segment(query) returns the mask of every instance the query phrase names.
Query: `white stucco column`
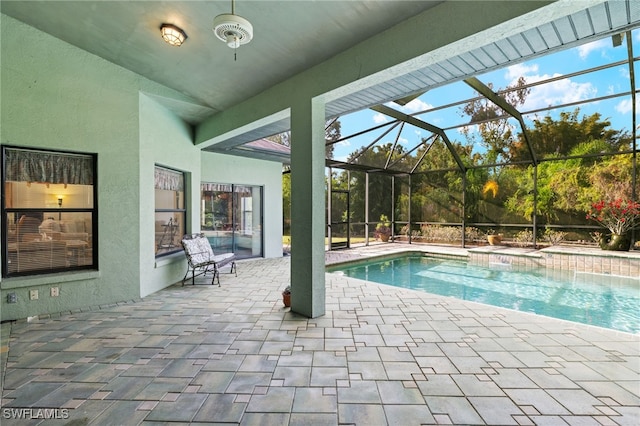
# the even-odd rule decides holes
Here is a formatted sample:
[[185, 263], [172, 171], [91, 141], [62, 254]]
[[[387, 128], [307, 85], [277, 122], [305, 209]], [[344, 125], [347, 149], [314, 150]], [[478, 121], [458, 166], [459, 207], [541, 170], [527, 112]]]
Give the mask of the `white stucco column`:
[[291, 291], [291, 307], [294, 312], [312, 318], [325, 315], [325, 255], [324, 251], [325, 219], [325, 184], [324, 179], [325, 157], [325, 136], [324, 132], [325, 116], [324, 103], [310, 99], [298, 101], [291, 109]]

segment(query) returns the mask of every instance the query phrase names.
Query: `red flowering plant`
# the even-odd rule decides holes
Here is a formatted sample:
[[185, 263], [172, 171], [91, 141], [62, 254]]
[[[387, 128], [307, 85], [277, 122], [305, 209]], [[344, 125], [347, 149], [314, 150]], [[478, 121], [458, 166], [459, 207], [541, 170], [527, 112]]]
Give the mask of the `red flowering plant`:
[[606, 202], [602, 200], [592, 204], [592, 208], [587, 214], [586, 218], [597, 222], [608, 229], [613, 235], [624, 235], [638, 224], [640, 224], [640, 203], [629, 200], [615, 199], [617, 200]]

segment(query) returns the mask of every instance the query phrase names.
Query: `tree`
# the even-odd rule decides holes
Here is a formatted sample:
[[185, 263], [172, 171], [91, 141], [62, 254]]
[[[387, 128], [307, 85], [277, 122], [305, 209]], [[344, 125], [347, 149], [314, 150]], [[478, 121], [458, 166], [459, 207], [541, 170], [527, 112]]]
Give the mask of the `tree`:
[[335, 144], [332, 142], [334, 142], [341, 138], [341, 124], [338, 118], [337, 118], [326, 123], [325, 130], [326, 158], [333, 158]]
[[[567, 156], [577, 146], [585, 142], [599, 140], [605, 143], [602, 147], [604, 152], [615, 152], [624, 148], [629, 149], [631, 139], [628, 133], [610, 128], [611, 122], [603, 119], [599, 113], [580, 117], [580, 109], [576, 108], [573, 112], [560, 111], [559, 118], [555, 119], [548, 115], [538, 120], [534, 120], [532, 128], [527, 129], [527, 136], [534, 150], [539, 158], [544, 158], [552, 155]], [[518, 136], [518, 142], [513, 146], [511, 157], [514, 160], [528, 159], [529, 157], [524, 138], [521, 132]]]
[[612, 156], [604, 159], [604, 161], [596, 162], [592, 167], [588, 176], [589, 182], [591, 185], [586, 192], [581, 204], [586, 209], [594, 202], [598, 200], [612, 201], [616, 199], [632, 199], [633, 190], [632, 186], [633, 158], [630, 154]]
[[[567, 155], [574, 158], [540, 162], [537, 169], [537, 214], [543, 216], [548, 224], [557, 221], [561, 216], [566, 223], [574, 222], [585, 223], [584, 212], [588, 211], [592, 203], [599, 200], [630, 199], [632, 194], [631, 187], [632, 159], [631, 155], [615, 155], [600, 157], [587, 155], [602, 153], [610, 144], [605, 140], [589, 140], [576, 145]], [[533, 213], [534, 196], [532, 188], [534, 166], [529, 166], [526, 172], [514, 176], [514, 180], [517, 184], [517, 189], [507, 201], [506, 205], [509, 210], [531, 220]], [[559, 157], [556, 153], [549, 157]]]
[[291, 135], [289, 130], [285, 132], [281, 133], [267, 137], [266, 139], [284, 146], [289, 147], [290, 147], [290, 139]]
[[[477, 125], [477, 133], [480, 138], [479, 142], [487, 151], [485, 156], [487, 163], [494, 163], [500, 160], [510, 160], [510, 148], [516, 141], [513, 125], [509, 124], [507, 113], [491, 101], [480, 96], [461, 107], [460, 116], [470, 118], [469, 125], [461, 131], [471, 143], [478, 142], [473, 130]], [[526, 83], [524, 77], [520, 77], [516, 83], [498, 91], [508, 104], [516, 108], [524, 103], [531, 89], [524, 87]], [[488, 87], [493, 91], [493, 84], [488, 82]]]
[[[369, 218], [373, 220], [377, 219], [380, 215], [384, 214], [391, 217], [391, 211], [392, 207], [391, 198], [391, 176], [380, 173], [369, 173]], [[379, 146], [375, 146], [363, 152], [357, 151], [350, 154], [348, 158], [348, 162], [355, 160], [357, 164], [362, 164], [381, 168], [385, 165], [390, 152], [393, 146], [390, 142]], [[364, 175], [359, 178], [352, 179], [351, 193], [353, 194], [352, 203], [354, 210], [364, 211], [364, 207], [366, 186]]]
[[291, 218], [291, 173], [283, 173], [282, 177], [283, 215], [283, 232], [286, 236], [290, 234]]
[[[416, 169], [417, 173], [412, 176], [412, 221], [422, 222], [457, 221], [461, 219], [462, 197], [462, 173], [459, 166], [449, 148], [444, 142], [441, 137], [437, 136], [430, 145], [423, 145], [417, 150], [416, 157], [420, 159], [426, 150], [426, 155]], [[464, 145], [456, 141], [452, 141], [451, 145], [464, 164], [468, 165], [472, 161], [471, 154], [473, 148], [470, 144]]]

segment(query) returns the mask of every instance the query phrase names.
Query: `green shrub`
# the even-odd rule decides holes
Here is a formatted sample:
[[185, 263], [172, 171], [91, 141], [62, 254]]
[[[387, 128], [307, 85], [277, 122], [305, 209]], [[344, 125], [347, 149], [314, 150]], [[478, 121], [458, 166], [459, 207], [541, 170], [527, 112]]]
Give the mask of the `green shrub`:
[[429, 241], [442, 241], [451, 242], [460, 241], [462, 236], [461, 231], [461, 227], [448, 226], [432, 225], [423, 225], [420, 231], [424, 240]]
[[514, 238], [514, 242], [519, 246], [521, 247], [525, 247], [533, 244], [533, 233], [530, 229], [526, 229], [517, 233]]
[[548, 242], [552, 245], [556, 245], [560, 244], [564, 241], [567, 234], [564, 232], [560, 231], [556, 231], [550, 228], [545, 228], [545, 230], [543, 236], [544, 240]]
[[483, 232], [481, 232], [478, 228], [474, 227], [466, 227], [465, 230], [465, 240], [468, 242], [478, 242], [483, 241], [485, 240], [485, 236]]

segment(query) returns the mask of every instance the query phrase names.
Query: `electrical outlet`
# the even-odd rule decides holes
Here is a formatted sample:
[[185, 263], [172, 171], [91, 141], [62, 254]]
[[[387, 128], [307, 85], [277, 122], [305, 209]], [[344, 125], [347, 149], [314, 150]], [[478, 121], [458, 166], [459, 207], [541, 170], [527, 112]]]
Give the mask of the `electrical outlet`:
[[30, 296], [30, 300], [36, 300], [40, 297], [39, 296], [38, 290], [30, 290], [29, 294]]
[[51, 287], [50, 290], [50, 296], [53, 297], [58, 297], [59, 295], [59, 287]]
[[17, 303], [18, 301], [17, 293], [13, 292], [7, 294], [7, 303]]

